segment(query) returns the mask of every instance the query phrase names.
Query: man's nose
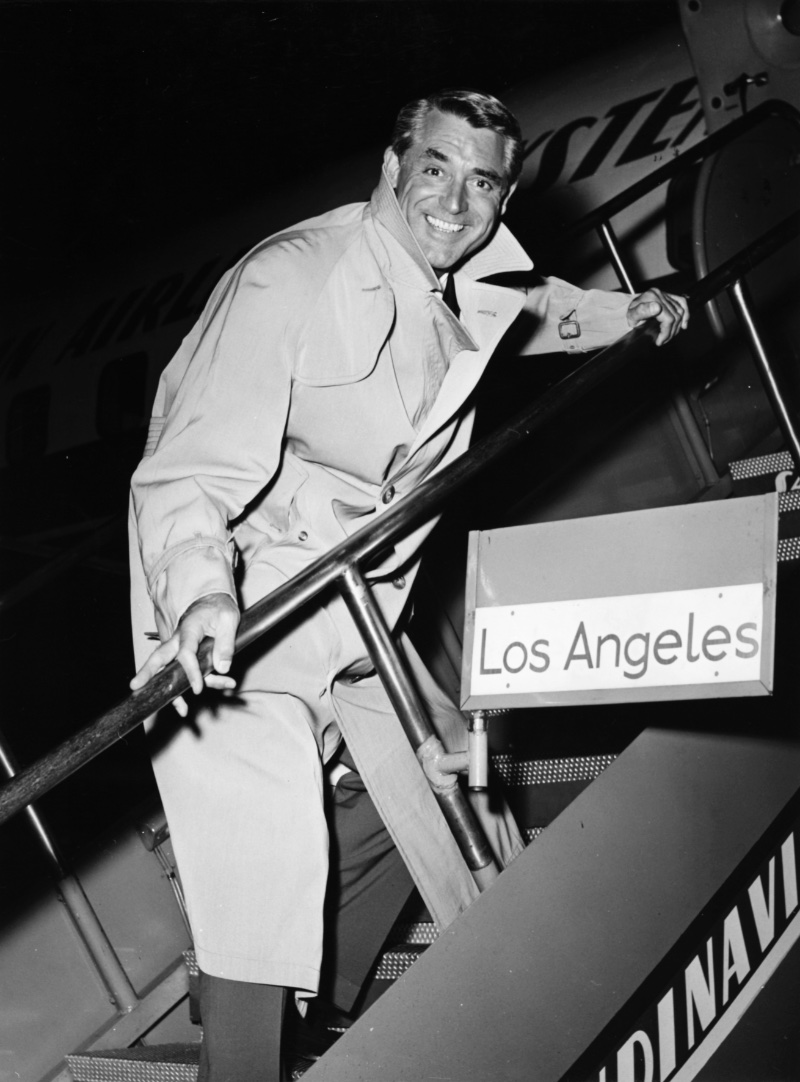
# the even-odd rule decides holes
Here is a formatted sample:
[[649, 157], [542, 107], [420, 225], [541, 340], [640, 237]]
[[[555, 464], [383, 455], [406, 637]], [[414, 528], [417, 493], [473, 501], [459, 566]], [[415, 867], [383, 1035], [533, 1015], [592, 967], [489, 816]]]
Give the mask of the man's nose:
[[450, 183], [446, 191], [443, 196], [443, 205], [450, 214], [457, 215], [466, 211], [468, 205], [466, 183], [465, 181], [454, 178]]

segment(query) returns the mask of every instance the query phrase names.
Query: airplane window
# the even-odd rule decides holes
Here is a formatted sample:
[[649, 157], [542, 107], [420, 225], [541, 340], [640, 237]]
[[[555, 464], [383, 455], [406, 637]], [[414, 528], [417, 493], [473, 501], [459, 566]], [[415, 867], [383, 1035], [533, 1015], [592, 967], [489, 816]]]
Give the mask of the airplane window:
[[101, 373], [98, 390], [96, 417], [96, 425], [99, 436], [108, 439], [137, 431], [146, 423], [145, 406], [146, 395], [147, 355], [142, 351], [115, 359], [107, 364]]
[[28, 462], [45, 454], [47, 443], [51, 392], [49, 386], [41, 386], [22, 391], [12, 399], [9, 407], [6, 440], [6, 453], [9, 464], [15, 465]]

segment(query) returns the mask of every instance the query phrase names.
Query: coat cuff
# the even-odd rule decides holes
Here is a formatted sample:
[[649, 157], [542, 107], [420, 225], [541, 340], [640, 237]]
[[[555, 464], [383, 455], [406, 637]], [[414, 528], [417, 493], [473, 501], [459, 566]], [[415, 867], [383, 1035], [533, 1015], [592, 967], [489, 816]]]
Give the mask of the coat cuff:
[[225, 593], [237, 602], [231, 558], [232, 543], [226, 544], [214, 537], [197, 537], [167, 551], [153, 569], [148, 585], [155, 608], [161, 634], [171, 635], [185, 611], [193, 602], [204, 596], [215, 593]]
[[562, 339], [562, 348], [567, 352], [588, 352], [604, 347], [624, 336], [631, 328], [627, 319], [627, 311], [632, 299], [632, 294], [610, 292], [591, 289], [583, 292], [571, 318], [577, 321], [580, 328], [580, 337]]

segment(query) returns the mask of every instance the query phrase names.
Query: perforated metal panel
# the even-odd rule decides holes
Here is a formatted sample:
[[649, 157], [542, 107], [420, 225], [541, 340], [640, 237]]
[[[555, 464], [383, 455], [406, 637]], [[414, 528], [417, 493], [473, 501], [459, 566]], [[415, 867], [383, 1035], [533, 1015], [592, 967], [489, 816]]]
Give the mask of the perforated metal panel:
[[427, 945], [438, 939], [439, 931], [435, 923], [431, 922], [418, 922], [413, 924], [397, 925], [393, 937], [397, 943], [412, 945]]
[[794, 466], [793, 460], [790, 454], [786, 451], [731, 462], [729, 467], [733, 481], [739, 481], [744, 479], [762, 476], [787, 470], [792, 470]]
[[196, 1082], [199, 1062], [199, 1044], [193, 1045], [182, 1044], [71, 1055], [66, 1058], [75, 1082]]
[[388, 951], [383, 955], [375, 973], [375, 979], [381, 981], [394, 981], [405, 973], [419, 958], [424, 948], [395, 951]]
[[800, 559], [800, 538], [795, 537], [779, 541], [778, 546], [778, 562], [785, 562]]
[[516, 761], [509, 755], [500, 755], [493, 757], [493, 762], [499, 774], [508, 785], [522, 786], [593, 780], [615, 760], [616, 754], [603, 755], [569, 758], [523, 761]]
[[529, 844], [541, 835], [546, 828], [542, 826], [537, 826], [535, 827], [527, 828], [524, 832], [524, 837], [527, 843]]

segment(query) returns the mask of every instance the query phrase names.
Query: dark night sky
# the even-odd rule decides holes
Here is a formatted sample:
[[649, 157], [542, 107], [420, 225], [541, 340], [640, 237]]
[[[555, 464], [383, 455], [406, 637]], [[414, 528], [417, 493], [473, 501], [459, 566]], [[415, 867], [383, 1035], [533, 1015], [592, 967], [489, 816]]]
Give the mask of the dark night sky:
[[124, 255], [256, 195], [274, 180], [312, 169], [321, 160], [384, 138], [400, 103], [441, 85], [477, 85], [500, 95], [515, 83], [676, 17], [673, 0], [582, 2], [410, 0], [256, 3], [111, 2], [37, 3], [0, 3], [3, 186], [2, 289], [8, 305], [42, 291], [55, 293], [54, 282], [120, 263]]

